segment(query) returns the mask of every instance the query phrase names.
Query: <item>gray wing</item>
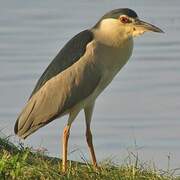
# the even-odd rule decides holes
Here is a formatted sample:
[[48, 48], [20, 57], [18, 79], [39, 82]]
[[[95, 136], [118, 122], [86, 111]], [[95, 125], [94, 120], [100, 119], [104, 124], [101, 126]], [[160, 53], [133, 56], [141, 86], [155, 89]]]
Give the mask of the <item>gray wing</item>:
[[80, 57], [84, 54], [86, 49], [86, 45], [93, 39], [93, 34], [90, 30], [86, 30], [81, 32], [75, 36], [64, 46], [53, 60], [49, 65], [42, 75], [39, 79], [34, 89], [31, 94], [30, 98], [45, 84], [48, 80], [60, 73], [72, 65], [77, 61], [78, 61]]
[[16, 134], [22, 138], [25, 138], [34, 132], [41, 127], [47, 124], [56, 118], [69, 110], [89, 96], [91, 95], [98, 85], [101, 79], [101, 75], [98, 68], [95, 64], [90, 62], [92, 55], [92, 51], [88, 47], [85, 52], [83, 56], [70, 66], [62, 71], [58, 74], [47, 81], [39, 89], [29, 100], [17, 120], [14, 129]]

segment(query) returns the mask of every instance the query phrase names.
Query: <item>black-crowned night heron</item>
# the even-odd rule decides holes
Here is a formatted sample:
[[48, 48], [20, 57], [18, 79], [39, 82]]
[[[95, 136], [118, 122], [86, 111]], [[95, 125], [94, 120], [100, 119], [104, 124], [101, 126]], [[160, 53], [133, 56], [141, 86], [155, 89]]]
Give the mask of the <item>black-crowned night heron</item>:
[[16, 122], [14, 130], [18, 136], [24, 139], [31, 134], [40, 128], [46, 125], [55, 119], [64, 115], [69, 114], [68, 122], [63, 131], [63, 144], [62, 167], [65, 172], [67, 165], [67, 150], [70, 128], [72, 123], [80, 111], [84, 109], [86, 124], [86, 137], [93, 164], [96, 168], [97, 163], [91, 135], [90, 125], [95, 101], [99, 95], [112, 80], [122, 67], [126, 64], [132, 53], [133, 47], [133, 37], [140, 35], [148, 31], [159, 32], [159, 33], [164, 31], [153, 25], [140, 20], [137, 15], [133, 10], [125, 8], [113, 10], [107, 13], [99, 20], [95, 26], [90, 29], [81, 32], [71, 39], [61, 50], [47, 68], [38, 81], [24, 109], [23, 109]]

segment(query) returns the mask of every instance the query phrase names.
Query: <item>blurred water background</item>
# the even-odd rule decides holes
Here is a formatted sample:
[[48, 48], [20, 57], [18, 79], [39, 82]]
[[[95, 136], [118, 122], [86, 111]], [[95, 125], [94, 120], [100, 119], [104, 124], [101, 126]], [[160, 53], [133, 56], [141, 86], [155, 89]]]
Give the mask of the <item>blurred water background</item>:
[[[147, 33], [142, 37], [135, 39], [135, 45], [133, 54], [129, 62], [117, 76], [111, 84], [97, 100], [92, 123], [92, 129], [94, 137], [94, 143], [98, 160], [101, 161], [109, 157], [115, 161], [121, 163], [125, 158], [129, 151], [138, 152], [139, 158], [145, 161], [153, 161], [158, 167], [167, 168], [168, 164], [168, 157], [170, 154], [170, 168], [180, 167], [180, 34], [180, 0], [175, 0], [171, 1], [167, 0], [145, 1], [144, 0], [132, 1], [128, 0], [124, 1], [120, 0], [106, 1], [70, 0], [66, 1], [54, 0], [25, 1], [21, 0], [7, 1], [0, 0], [1, 5], [0, 8], [0, 128], [3, 133], [7, 135], [12, 135], [11, 140], [18, 141], [14, 136], [13, 131], [13, 127], [18, 114], [21, 110], [30, 94], [37, 80], [50, 62], [67, 41], [73, 36], [84, 29], [92, 27], [101, 16], [106, 12], [112, 9], [123, 7], [128, 7], [134, 9], [142, 19], [152, 23], [163, 29], [167, 33], [163, 34]], [[61, 150], [61, 138], [62, 130], [68, 117], [64, 117], [51, 123], [28, 138], [24, 143], [35, 148], [42, 147], [47, 148], [50, 155], [58, 157]], [[81, 112], [72, 126], [71, 134], [69, 145], [70, 150], [69, 159], [80, 160], [82, 156], [89, 159], [85, 137], [85, 126], [83, 113]]]

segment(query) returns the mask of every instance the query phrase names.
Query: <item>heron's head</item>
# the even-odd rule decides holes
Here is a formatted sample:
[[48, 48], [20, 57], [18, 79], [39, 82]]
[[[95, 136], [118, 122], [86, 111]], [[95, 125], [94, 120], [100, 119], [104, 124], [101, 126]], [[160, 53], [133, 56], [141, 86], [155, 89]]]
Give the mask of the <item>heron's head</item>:
[[132, 10], [127, 8], [123, 8], [125, 9], [116, 9], [109, 12], [104, 15], [94, 27], [95, 28], [100, 29], [107, 35], [109, 34], [113, 36], [113, 33], [121, 35], [121, 38], [126, 37], [133, 37], [138, 36], [146, 32], [155, 32], [162, 33], [163, 31], [159, 28], [149, 23], [140, 20], [135, 11]]

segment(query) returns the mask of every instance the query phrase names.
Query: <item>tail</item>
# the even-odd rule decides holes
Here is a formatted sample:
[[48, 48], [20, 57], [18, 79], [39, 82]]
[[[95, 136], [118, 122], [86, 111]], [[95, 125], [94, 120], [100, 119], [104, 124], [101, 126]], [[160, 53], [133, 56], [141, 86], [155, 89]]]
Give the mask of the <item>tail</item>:
[[28, 102], [27, 104], [19, 116], [15, 124], [14, 129], [15, 134], [19, 136], [20, 138], [24, 139], [34, 132], [42, 126], [45, 124], [41, 123], [38, 123], [34, 115], [34, 110], [36, 106], [36, 102], [35, 99], [31, 98]]
[[14, 127], [14, 131], [20, 138], [24, 139], [40, 128], [44, 126], [53, 120], [57, 117], [58, 117], [58, 111], [59, 105], [58, 107], [58, 102], [49, 100], [48, 96], [42, 93], [39, 94], [37, 93], [31, 97], [27, 103], [25, 107], [22, 111], [17, 120]]
[[17, 134], [20, 138], [24, 139], [33, 132], [30, 131], [31, 128], [32, 122], [32, 117], [30, 122], [31, 113], [32, 113], [36, 103], [35, 101], [28, 101], [27, 105], [25, 107], [19, 116], [15, 124], [14, 129], [15, 134]]

